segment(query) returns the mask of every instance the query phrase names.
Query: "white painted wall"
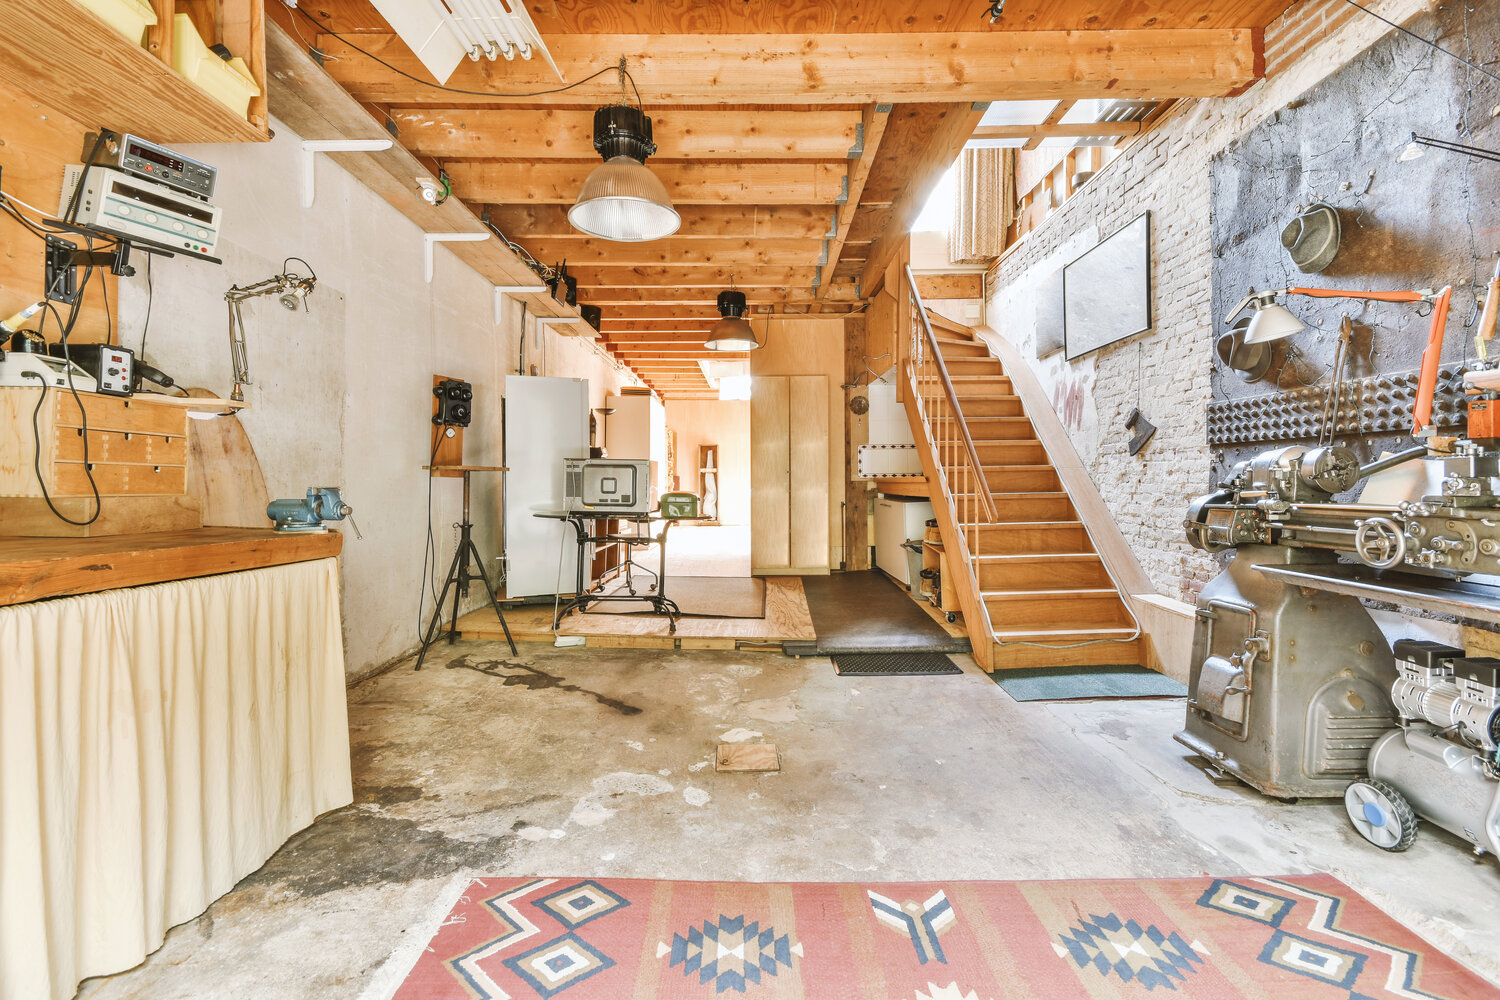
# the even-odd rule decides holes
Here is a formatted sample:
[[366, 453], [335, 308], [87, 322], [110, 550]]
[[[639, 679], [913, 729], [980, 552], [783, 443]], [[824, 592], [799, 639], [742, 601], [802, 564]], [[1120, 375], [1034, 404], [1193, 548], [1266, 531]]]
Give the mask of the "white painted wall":
[[[251, 385], [241, 419], [256, 450], [272, 498], [302, 496], [309, 485], [341, 485], [354, 509], [363, 541], [347, 529], [342, 564], [344, 638], [349, 675], [361, 677], [411, 652], [418, 643], [417, 606], [425, 546], [428, 479], [421, 469], [430, 456], [431, 378], [438, 373], [473, 382], [475, 423], [465, 432], [465, 462], [501, 465], [500, 399], [503, 374], [516, 371], [521, 304], [509, 301], [501, 325], [495, 326], [490, 283], [439, 245], [433, 283], [425, 283], [421, 231], [325, 156], [318, 159], [315, 205], [300, 207], [300, 138], [277, 122], [273, 141], [261, 144], [183, 146], [182, 152], [220, 167], [216, 202], [224, 208], [222, 267], [180, 258], [154, 261], [147, 359], [187, 386], [202, 386], [227, 395], [231, 380], [224, 291], [272, 276], [289, 254], [307, 259], [320, 279], [305, 314], [287, 312], [272, 297], [253, 300], [245, 309]], [[527, 363], [545, 374], [588, 378], [592, 407], [633, 380], [588, 341], [545, 332], [541, 351], [528, 321]], [[446, 574], [461, 513], [461, 479], [435, 479], [431, 484], [437, 575]], [[499, 474], [474, 474], [472, 513], [477, 546], [493, 571], [499, 533]], [[125, 346], [140, 345], [148, 297], [144, 267], [137, 276], [120, 282], [120, 327]], [[483, 589], [475, 586], [467, 606], [478, 606]]]

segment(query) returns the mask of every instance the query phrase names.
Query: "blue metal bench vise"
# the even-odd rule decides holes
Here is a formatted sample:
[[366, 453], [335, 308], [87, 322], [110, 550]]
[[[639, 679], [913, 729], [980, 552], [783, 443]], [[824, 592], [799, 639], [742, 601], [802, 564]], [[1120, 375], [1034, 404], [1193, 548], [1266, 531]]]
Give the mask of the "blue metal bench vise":
[[323, 530], [323, 521], [338, 521], [352, 515], [354, 509], [344, 502], [339, 487], [312, 487], [307, 490], [306, 499], [280, 499], [270, 502], [266, 509], [267, 516], [272, 520], [277, 531], [308, 531]]

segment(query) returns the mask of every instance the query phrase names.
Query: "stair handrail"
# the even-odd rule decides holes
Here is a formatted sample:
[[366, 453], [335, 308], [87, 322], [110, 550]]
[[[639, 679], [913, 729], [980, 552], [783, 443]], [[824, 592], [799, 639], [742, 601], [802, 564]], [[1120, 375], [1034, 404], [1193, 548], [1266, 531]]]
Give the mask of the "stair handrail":
[[[930, 322], [912, 268], [908, 263], [905, 270], [910, 295], [941, 384], [963, 445], [964, 454], [979, 496], [980, 503], [988, 523], [997, 523], [998, 513], [978, 453]], [[921, 404], [916, 382], [918, 360], [922, 355], [920, 343], [913, 343], [907, 376], [919, 407], [925, 420], [928, 416]]]

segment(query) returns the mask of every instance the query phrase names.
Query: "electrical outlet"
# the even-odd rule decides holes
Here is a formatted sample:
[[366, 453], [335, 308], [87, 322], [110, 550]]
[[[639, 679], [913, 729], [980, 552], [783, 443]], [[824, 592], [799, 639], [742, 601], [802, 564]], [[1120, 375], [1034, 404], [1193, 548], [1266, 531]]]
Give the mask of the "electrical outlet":
[[78, 290], [76, 286], [76, 267], [73, 263], [73, 255], [77, 249], [76, 244], [54, 236], [48, 236], [46, 241], [44, 277], [47, 299], [71, 305], [78, 300]]

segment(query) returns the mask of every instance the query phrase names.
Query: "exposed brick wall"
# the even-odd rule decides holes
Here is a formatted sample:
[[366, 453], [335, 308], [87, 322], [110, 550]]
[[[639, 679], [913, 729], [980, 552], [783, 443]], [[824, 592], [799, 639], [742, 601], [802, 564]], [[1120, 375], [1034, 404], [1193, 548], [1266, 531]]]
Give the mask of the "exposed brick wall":
[[[1237, 98], [1182, 102], [1157, 129], [1129, 147], [1000, 261], [988, 292], [990, 325], [1017, 344], [1049, 387], [1078, 450], [1110, 510], [1160, 594], [1189, 601], [1218, 568], [1213, 559], [1186, 544], [1181, 526], [1188, 500], [1210, 488], [1210, 458], [1206, 440], [1206, 406], [1210, 398], [1211, 339], [1209, 185], [1210, 159], [1224, 146], [1364, 50], [1390, 29], [1340, 0], [1302, 0], [1266, 30], [1268, 77]], [[1036, 361], [1029, 288], [1076, 255], [1080, 234], [1092, 230], [1102, 240], [1148, 209], [1153, 213], [1154, 330], [1066, 364], [1059, 355]], [[1125, 418], [1136, 405], [1159, 430], [1141, 455], [1129, 456]], [[1390, 19], [1403, 22], [1428, 7], [1422, 0], [1389, 0], [1370, 5]]]

